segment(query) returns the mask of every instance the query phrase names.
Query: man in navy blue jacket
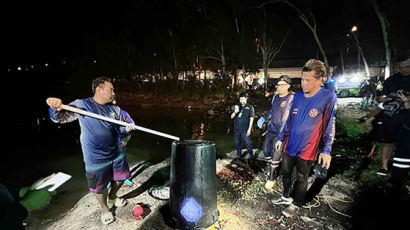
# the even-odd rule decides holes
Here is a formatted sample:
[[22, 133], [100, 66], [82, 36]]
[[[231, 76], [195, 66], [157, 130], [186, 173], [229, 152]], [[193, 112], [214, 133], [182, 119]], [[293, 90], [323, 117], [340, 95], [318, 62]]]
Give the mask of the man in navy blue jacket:
[[242, 157], [242, 141], [244, 141], [248, 152], [251, 159], [255, 158], [254, 157], [252, 147], [252, 142], [250, 138], [253, 123], [255, 115], [255, 112], [253, 106], [247, 103], [248, 95], [246, 92], [243, 92], [239, 95], [240, 105], [235, 105], [235, 111], [231, 115], [231, 119], [234, 119], [234, 126], [235, 144], [237, 148], [237, 157]]

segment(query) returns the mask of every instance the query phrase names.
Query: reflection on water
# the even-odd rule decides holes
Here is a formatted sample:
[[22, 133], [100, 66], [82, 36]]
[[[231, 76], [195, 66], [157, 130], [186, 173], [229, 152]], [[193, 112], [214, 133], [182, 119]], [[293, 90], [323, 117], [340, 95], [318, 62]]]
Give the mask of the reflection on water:
[[202, 122], [199, 123], [201, 124], [194, 124], [192, 128], [192, 139], [204, 140], [204, 139], [206, 135], [206, 128], [209, 128], [210, 124], [206, 127], [204, 123]]
[[[79, 139], [80, 132], [78, 122], [62, 125], [52, 123], [45, 113], [33, 119], [32, 125], [24, 124], [21, 128], [33, 135], [33, 139], [27, 144], [32, 146], [21, 146], [16, 149], [17, 156], [25, 158], [21, 161], [20, 169], [12, 172], [23, 181], [33, 181], [37, 179], [59, 171], [72, 175], [72, 179], [58, 189], [58, 195], [53, 198], [51, 204], [42, 210], [31, 213], [27, 220], [29, 229], [44, 229], [50, 224], [50, 220], [72, 208], [77, 201], [88, 192], [85, 176], [84, 166]], [[234, 149], [233, 135], [226, 132], [233, 126], [232, 121], [227, 115], [218, 115], [212, 118], [207, 116], [206, 111], [173, 109], [169, 108], [154, 108], [128, 107], [126, 109], [137, 125], [155, 130], [179, 137], [183, 140], [190, 139], [210, 140], [215, 142], [217, 155], [221, 156]], [[140, 161], [145, 160], [155, 163], [165, 160], [171, 155], [172, 140], [139, 131], [135, 131], [127, 147], [127, 159], [131, 166]], [[13, 158], [9, 161], [17, 160]]]

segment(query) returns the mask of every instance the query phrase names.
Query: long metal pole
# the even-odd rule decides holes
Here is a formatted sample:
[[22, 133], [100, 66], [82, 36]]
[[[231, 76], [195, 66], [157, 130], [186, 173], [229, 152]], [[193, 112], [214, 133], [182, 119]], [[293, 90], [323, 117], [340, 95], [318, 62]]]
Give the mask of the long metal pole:
[[132, 125], [133, 128], [137, 130], [143, 131], [149, 133], [167, 138], [178, 141], [181, 139], [178, 137], [174, 136], [160, 132], [132, 124], [122, 121], [114, 119], [97, 114], [86, 111], [70, 106], [66, 105], [62, 105], [62, 109], [69, 111], [83, 115], [106, 121], [109, 122], [123, 126], [127, 126]]

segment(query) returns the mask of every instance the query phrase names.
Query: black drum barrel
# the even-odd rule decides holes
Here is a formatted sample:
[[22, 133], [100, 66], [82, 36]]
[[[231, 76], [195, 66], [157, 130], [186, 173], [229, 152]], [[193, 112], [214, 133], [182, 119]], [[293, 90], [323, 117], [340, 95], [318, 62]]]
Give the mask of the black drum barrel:
[[173, 220], [177, 228], [182, 229], [204, 229], [210, 226], [216, 222], [218, 218], [216, 182], [216, 154], [215, 143], [211, 141], [199, 140], [184, 140], [182, 141], [174, 141], [172, 145], [170, 187], [170, 211]]

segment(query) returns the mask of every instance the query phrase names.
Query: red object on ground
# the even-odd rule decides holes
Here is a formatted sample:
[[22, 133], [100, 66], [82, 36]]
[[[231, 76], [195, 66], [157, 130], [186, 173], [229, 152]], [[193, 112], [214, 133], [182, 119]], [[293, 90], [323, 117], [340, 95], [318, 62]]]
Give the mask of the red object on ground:
[[136, 205], [133, 210], [132, 212], [135, 220], [136, 217], [140, 217], [144, 214], [144, 210], [142, 206], [140, 205]]

